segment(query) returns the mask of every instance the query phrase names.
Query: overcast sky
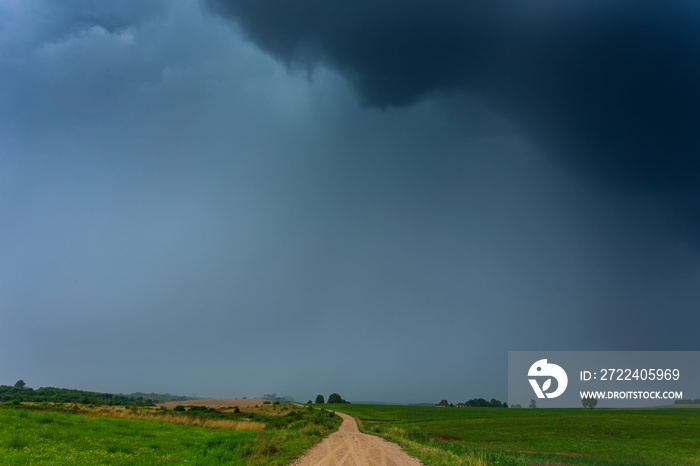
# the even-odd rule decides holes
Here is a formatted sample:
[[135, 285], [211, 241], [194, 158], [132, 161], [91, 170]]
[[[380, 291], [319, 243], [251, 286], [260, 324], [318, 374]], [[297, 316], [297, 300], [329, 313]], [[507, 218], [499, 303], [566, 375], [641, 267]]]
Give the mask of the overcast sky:
[[700, 5], [692, 1], [510, 1], [140, 0], [0, 0], [0, 385], [24, 379], [30, 387], [53, 386], [112, 392], [152, 391], [212, 397], [258, 396], [272, 391], [303, 401], [338, 391], [345, 399], [408, 402], [464, 401], [476, 397], [506, 399], [508, 350], [699, 350], [700, 299]]

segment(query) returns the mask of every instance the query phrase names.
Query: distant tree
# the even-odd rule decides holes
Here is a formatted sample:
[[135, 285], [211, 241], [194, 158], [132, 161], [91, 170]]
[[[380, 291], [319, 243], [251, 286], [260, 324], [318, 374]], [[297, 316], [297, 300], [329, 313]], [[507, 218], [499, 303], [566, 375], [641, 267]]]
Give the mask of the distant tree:
[[476, 398], [470, 400], [465, 403], [467, 407], [490, 407], [490, 405], [488, 401], [483, 398]]
[[14, 384], [14, 388], [25, 388], [26, 385], [25, 382], [21, 379]]
[[590, 397], [586, 397], [582, 398], [582, 404], [584, 408], [587, 408], [592, 409], [597, 405], [598, 401], [596, 398]]
[[348, 403], [347, 401], [342, 398], [339, 394], [335, 393], [334, 393], [329, 396], [327, 403], [330, 404], [335, 404]]
[[449, 404], [447, 400], [444, 399], [440, 401], [436, 406], [441, 406], [445, 407], [449, 406]]
[[307, 404], [312, 404], [312, 401], [310, 400], [308, 400]]
[[686, 399], [676, 400], [675, 399], [674, 404], [700, 404], [700, 398], [696, 399]]
[[323, 396], [324, 395], [318, 394], [315, 401], [316, 404], [324, 404], [325, 400]]
[[532, 399], [530, 401], [529, 408], [536, 408], [536, 400]]

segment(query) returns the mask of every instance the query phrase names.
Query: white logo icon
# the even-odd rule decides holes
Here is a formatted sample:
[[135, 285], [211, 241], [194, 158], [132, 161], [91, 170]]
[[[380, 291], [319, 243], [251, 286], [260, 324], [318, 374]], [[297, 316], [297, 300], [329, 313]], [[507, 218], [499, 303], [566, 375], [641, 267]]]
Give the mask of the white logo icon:
[[[563, 368], [555, 364], [548, 363], [546, 359], [542, 359], [535, 362], [530, 368], [528, 372], [528, 377], [548, 377], [541, 387], [536, 379], [529, 378], [529, 381], [538, 398], [555, 398], [561, 395], [565, 390], [568, 384], [568, 378], [566, 373]], [[551, 386], [552, 378], [556, 379], [557, 385], [556, 390], [550, 393], [547, 393]]]

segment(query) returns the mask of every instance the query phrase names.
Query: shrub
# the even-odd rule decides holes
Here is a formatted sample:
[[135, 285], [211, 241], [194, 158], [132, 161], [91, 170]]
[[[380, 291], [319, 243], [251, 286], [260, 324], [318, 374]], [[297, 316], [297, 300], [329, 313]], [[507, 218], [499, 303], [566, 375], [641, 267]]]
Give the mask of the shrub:
[[328, 403], [330, 404], [334, 404], [349, 403], [343, 399], [340, 395], [336, 393], [332, 393], [329, 397], [328, 399]]

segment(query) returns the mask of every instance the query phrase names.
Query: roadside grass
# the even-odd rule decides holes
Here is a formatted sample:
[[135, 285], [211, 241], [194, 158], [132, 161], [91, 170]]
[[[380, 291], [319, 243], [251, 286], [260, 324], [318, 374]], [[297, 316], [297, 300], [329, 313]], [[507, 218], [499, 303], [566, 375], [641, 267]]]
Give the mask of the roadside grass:
[[286, 409], [276, 408], [278, 416], [268, 416], [263, 410], [243, 409], [234, 414], [206, 408], [179, 412], [163, 408], [131, 408], [51, 404], [28, 405], [0, 404], [0, 464], [7, 465], [37, 464], [42, 465], [87, 465], [98, 464], [121, 465], [167, 465], [184, 464], [207, 465], [288, 465], [308, 449], [339, 427], [341, 421], [338, 416], [323, 410], [284, 405]]
[[591, 410], [575, 409], [444, 408], [405, 406], [361, 405], [339, 405], [339, 410], [357, 418], [362, 431], [378, 435], [400, 444], [408, 453], [431, 465], [471, 465], [490, 464], [517, 465], [553, 463], [579, 465], [700, 465], [700, 409], [597, 409]]

